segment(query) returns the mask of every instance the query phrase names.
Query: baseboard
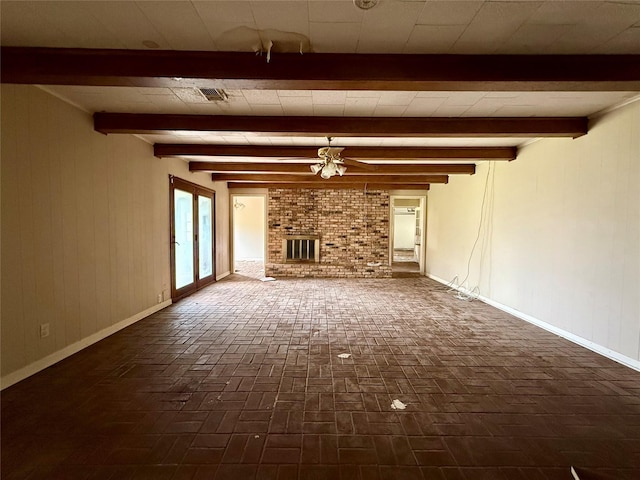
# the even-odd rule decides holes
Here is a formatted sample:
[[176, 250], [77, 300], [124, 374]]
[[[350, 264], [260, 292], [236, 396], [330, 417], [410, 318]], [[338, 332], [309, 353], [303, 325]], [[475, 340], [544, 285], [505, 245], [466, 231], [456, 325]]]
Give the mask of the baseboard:
[[216, 281], [223, 279], [231, 274], [231, 272], [229, 271], [226, 272], [216, 276]]
[[[635, 370], [640, 371], [640, 361], [634, 359], [629, 357], [572, 333], [502, 304], [490, 298], [480, 295], [478, 299], [498, 309], [568, 340], [583, 347]], [[428, 273], [426, 276], [447, 286], [450, 282]], [[464, 293], [471, 293], [463, 288], [455, 288]]]
[[99, 331], [45, 357], [0, 378], [0, 391], [51, 366], [60, 361], [105, 338], [170, 305], [173, 301], [167, 300], [106, 328]]

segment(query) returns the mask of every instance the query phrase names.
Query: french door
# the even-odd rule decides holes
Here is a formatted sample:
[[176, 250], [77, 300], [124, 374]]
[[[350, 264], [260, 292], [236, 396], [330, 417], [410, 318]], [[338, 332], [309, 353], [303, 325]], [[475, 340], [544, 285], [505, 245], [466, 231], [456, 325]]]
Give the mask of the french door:
[[171, 246], [171, 298], [175, 301], [192, 293], [215, 280], [215, 192], [175, 177], [170, 176]]

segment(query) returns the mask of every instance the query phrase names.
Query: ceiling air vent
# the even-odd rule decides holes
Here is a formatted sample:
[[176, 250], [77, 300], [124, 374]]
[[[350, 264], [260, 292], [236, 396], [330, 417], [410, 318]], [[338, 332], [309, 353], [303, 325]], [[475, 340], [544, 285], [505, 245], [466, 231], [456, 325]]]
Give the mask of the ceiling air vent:
[[227, 94], [223, 89], [210, 88], [199, 88], [200, 93], [206, 97], [210, 101], [225, 101], [229, 98]]

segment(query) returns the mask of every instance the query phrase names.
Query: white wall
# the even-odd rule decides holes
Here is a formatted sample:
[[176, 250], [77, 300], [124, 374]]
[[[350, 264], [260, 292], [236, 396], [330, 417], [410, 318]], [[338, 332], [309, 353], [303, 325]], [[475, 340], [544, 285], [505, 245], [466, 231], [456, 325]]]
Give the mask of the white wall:
[[[640, 365], [640, 263], [640, 101], [593, 121], [589, 133], [577, 139], [546, 139], [524, 147], [514, 162], [495, 162], [490, 176], [482, 229], [472, 263], [468, 287], [479, 286], [481, 294], [489, 299], [577, 337], [593, 343], [599, 351], [611, 350]], [[473, 177], [452, 176], [449, 186], [434, 185], [429, 195], [427, 272], [432, 276], [449, 281], [457, 275], [461, 281], [466, 275], [468, 258], [477, 234], [484, 188], [490, 163], [482, 163]]]
[[394, 249], [413, 249], [415, 244], [416, 221], [415, 214], [398, 213], [398, 209], [396, 209], [394, 213], [393, 245]]
[[[135, 321], [157, 307], [157, 295], [162, 292], [168, 300], [170, 285], [169, 246], [169, 173], [216, 190], [217, 275], [229, 272], [228, 244], [229, 230], [227, 185], [211, 182], [209, 175], [189, 173], [186, 163], [179, 160], [154, 158], [152, 146], [130, 135], [103, 135], [94, 131], [92, 116], [35, 87], [2, 85], [2, 174], [2, 253], [1, 370], [3, 387], [88, 343], [128, 322]], [[41, 323], [50, 323], [50, 337], [38, 337]]]
[[234, 256], [234, 260], [245, 260], [264, 261], [265, 257], [265, 196], [254, 196], [232, 195], [232, 207], [236, 200], [240, 203], [244, 205], [244, 208], [233, 208], [233, 220], [234, 242], [233, 248]]

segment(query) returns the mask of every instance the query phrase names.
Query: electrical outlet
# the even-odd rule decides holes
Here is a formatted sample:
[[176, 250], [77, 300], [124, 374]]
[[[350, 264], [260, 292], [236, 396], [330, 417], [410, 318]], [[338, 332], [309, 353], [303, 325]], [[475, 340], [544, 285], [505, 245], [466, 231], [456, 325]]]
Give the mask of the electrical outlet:
[[163, 301], [163, 293], [158, 293], [157, 298], [157, 303], [162, 303]]
[[40, 324], [40, 338], [44, 338], [49, 336], [50, 332], [50, 324], [48, 323], [44, 323], [46, 324]]

